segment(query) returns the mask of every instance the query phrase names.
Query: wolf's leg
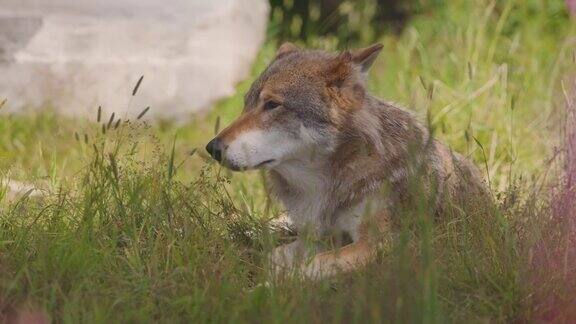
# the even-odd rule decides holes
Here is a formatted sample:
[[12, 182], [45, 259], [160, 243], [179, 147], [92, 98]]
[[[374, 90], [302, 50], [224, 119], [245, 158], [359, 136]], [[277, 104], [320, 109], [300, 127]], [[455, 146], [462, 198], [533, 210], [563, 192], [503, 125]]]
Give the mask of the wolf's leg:
[[390, 228], [390, 221], [388, 212], [383, 211], [370, 217], [365, 218], [356, 230], [358, 235], [357, 241], [337, 249], [323, 252], [316, 254], [309, 263], [303, 265], [302, 271], [303, 275], [311, 279], [319, 279], [331, 276], [339, 272], [349, 272], [364, 266], [374, 258], [379, 247], [384, 243], [382, 234], [388, 235]]

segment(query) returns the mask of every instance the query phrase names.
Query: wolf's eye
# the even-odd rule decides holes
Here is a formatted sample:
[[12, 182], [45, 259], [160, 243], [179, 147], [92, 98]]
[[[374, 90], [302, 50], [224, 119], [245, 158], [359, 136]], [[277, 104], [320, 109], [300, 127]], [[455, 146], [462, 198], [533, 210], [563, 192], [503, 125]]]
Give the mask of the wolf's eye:
[[267, 101], [264, 105], [264, 110], [270, 110], [276, 108], [280, 106], [280, 103], [279, 103], [275, 101]]

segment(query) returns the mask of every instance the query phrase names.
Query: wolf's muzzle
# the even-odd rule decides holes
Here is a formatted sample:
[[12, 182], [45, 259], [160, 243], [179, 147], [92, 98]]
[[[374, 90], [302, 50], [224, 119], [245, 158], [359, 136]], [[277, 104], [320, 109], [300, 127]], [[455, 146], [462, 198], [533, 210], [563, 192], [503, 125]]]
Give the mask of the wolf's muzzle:
[[216, 161], [221, 162], [222, 158], [222, 153], [223, 145], [222, 141], [218, 138], [217, 137], [213, 139], [207, 144], [206, 149], [208, 152]]

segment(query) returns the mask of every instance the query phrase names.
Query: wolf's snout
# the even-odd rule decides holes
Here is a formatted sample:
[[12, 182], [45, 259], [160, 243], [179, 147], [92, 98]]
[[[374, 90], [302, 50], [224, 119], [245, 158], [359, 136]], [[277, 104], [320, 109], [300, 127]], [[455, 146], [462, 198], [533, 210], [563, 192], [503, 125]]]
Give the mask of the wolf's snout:
[[216, 161], [221, 162], [222, 158], [222, 151], [223, 145], [222, 140], [221, 140], [217, 137], [213, 139], [207, 144], [206, 149], [208, 152]]

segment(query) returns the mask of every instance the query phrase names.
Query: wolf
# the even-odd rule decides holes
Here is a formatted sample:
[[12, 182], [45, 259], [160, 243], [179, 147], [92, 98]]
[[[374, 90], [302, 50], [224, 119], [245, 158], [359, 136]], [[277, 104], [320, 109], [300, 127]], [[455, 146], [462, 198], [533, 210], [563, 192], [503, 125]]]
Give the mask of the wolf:
[[[473, 163], [433, 138], [429, 129], [407, 110], [370, 95], [366, 85], [368, 71], [383, 48], [381, 44], [337, 53], [302, 49], [291, 43], [283, 43], [269, 65], [253, 83], [244, 98], [244, 107], [240, 116], [206, 145], [206, 149], [212, 157], [225, 167], [237, 171], [265, 169], [271, 185], [271, 191], [285, 207], [286, 215], [297, 231], [298, 237], [294, 242], [277, 247], [271, 252], [270, 260], [276, 272], [294, 269], [312, 280], [358, 269], [373, 259], [381, 244], [383, 235], [388, 235], [395, 218], [400, 217], [400, 206], [411, 206], [410, 198], [429, 197], [430, 215], [442, 214], [451, 206], [460, 211], [467, 197], [483, 197], [489, 194], [482, 176]], [[325, 238], [338, 238], [329, 248], [320, 243]], [[418, 194], [411, 193], [410, 186], [415, 183], [424, 189]]]

